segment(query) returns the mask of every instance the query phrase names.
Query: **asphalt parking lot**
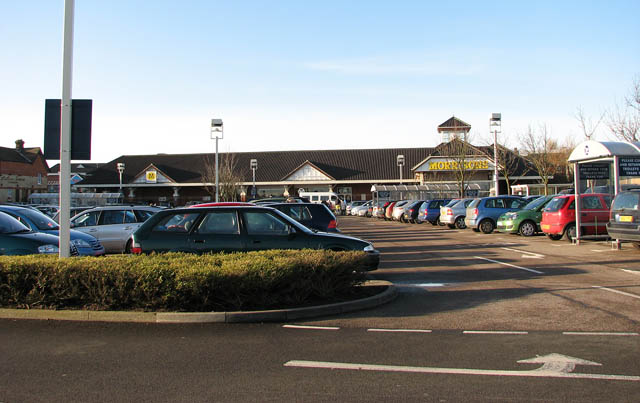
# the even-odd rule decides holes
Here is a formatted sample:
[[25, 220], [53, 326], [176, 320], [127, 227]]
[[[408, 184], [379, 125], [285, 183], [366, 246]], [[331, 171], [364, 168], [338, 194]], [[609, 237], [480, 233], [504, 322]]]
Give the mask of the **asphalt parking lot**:
[[400, 289], [399, 297], [391, 304], [378, 308], [372, 313], [349, 314], [341, 324], [345, 326], [365, 326], [374, 323], [379, 326], [430, 329], [452, 329], [506, 331], [613, 332], [640, 332], [640, 252], [626, 243], [621, 250], [613, 250], [609, 241], [583, 241], [578, 247], [564, 240], [552, 241], [541, 235], [528, 238], [500, 233], [484, 234], [466, 230], [456, 230], [424, 224], [406, 224], [369, 218], [340, 216], [339, 227], [342, 231], [374, 242], [382, 257], [379, 270], [371, 273], [372, 277], [393, 282]]

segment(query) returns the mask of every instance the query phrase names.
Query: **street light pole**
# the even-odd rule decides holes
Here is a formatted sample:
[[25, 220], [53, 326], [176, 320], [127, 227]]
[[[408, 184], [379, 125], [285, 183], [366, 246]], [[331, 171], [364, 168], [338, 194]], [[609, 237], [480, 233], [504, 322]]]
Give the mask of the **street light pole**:
[[[401, 186], [403, 181], [402, 178], [402, 173], [403, 167], [405, 164], [405, 159], [404, 155], [397, 155], [397, 166], [399, 167], [400, 179], [400, 184]], [[400, 193], [400, 197], [402, 200], [402, 190]]]
[[257, 168], [257, 159], [251, 159], [250, 162], [250, 168], [252, 169], [253, 173], [253, 179], [252, 196], [255, 200], [256, 196], [256, 191], [255, 176]]
[[492, 113], [490, 120], [490, 130], [493, 129], [494, 138], [494, 142], [493, 146], [494, 150], [494, 180], [495, 196], [499, 196], [499, 187], [498, 164], [497, 136], [497, 135], [501, 130], [501, 113]]
[[119, 190], [121, 194], [122, 192], [122, 176], [125, 169], [125, 164], [123, 163], [117, 163], [117, 170], [119, 174]]
[[219, 175], [218, 152], [218, 140], [223, 138], [223, 123], [222, 119], [211, 119], [211, 139], [215, 138], [215, 187], [216, 191], [215, 197], [215, 201], [219, 203]]

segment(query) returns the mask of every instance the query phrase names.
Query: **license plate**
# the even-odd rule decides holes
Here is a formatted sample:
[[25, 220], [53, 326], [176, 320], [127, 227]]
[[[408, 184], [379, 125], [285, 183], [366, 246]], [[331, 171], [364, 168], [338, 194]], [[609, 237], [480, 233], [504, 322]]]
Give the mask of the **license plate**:
[[542, 226], [541, 224], [541, 228], [543, 231], [546, 230], [550, 229], [550, 225], [543, 224]]
[[633, 222], [633, 217], [631, 216], [619, 216], [619, 222]]

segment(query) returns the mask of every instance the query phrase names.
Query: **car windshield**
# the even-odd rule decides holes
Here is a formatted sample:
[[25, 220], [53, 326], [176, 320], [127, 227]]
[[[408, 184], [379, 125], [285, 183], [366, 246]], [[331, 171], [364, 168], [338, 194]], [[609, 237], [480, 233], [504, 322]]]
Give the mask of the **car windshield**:
[[565, 205], [569, 198], [565, 197], [556, 197], [549, 202], [544, 210], [544, 211], [551, 212], [556, 212], [558, 211]]
[[0, 234], [10, 234], [24, 232], [32, 232], [30, 230], [16, 219], [3, 212], [0, 212]]
[[531, 201], [523, 207], [523, 210], [532, 210], [536, 209], [541, 206], [545, 205], [551, 199], [549, 199], [545, 197], [540, 197]]
[[639, 199], [640, 194], [636, 193], [628, 192], [623, 192], [616, 196], [613, 205], [612, 210], [621, 210], [623, 209], [638, 210]]
[[36, 227], [40, 230], [58, 230], [59, 228], [58, 224], [51, 218], [47, 215], [39, 211], [28, 209], [22, 209], [20, 213], [29, 219], [29, 220], [33, 222]]

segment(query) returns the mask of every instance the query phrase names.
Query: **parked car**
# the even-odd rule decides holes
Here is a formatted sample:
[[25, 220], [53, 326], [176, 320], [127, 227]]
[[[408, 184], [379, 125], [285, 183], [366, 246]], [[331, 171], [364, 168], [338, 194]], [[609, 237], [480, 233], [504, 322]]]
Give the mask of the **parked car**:
[[55, 216], [58, 213], [59, 207], [58, 205], [36, 205], [32, 206], [34, 207], [45, 214], [51, 217]]
[[324, 249], [341, 251], [357, 250], [366, 252], [369, 259], [367, 270], [375, 270], [379, 263], [379, 253], [371, 243], [357, 238], [335, 233], [314, 232], [290, 217], [273, 208], [258, 206], [238, 206], [234, 207], [214, 207], [170, 209], [159, 212], [144, 223], [131, 237], [132, 252], [140, 253], [179, 251], [193, 253], [229, 252], [274, 249]]
[[[33, 231], [59, 236], [59, 225], [51, 218], [42, 212], [28, 208], [15, 206], [0, 205], [0, 211], [10, 215], [19, 221], [28, 228]], [[70, 241], [77, 249], [80, 256], [100, 256], [105, 254], [105, 249], [95, 237], [85, 233], [71, 229], [70, 232]]]
[[464, 221], [466, 214], [466, 209], [470, 203], [475, 199], [472, 198], [468, 198], [464, 199], [456, 199], [452, 200], [447, 204], [440, 207], [440, 222], [446, 225], [450, 228], [465, 229], [466, 225]]
[[351, 208], [351, 215], [358, 216], [364, 216], [368, 213], [368, 208], [373, 202], [374, 201], [370, 200], [358, 206], [354, 207]]
[[401, 221], [403, 222], [416, 223], [418, 218], [419, 210], [425, 201], [423, 200], [414, 200], [406, 205], [403, 212], [403, 216], [401, 217]]
[[[32, 231], [15, 218], [8, 214], [0, 211], [0, 255], [16, 255], [39, 254], [59, 254], [59, 239], [56, 235]], [[70, 245], [70, 256], [78, 256], [78, 251], [74, 245]]]
[[[576, 237], [575, 195], [562, 195], [554, 197], [544, 209], [541, 222], [541, 229], [551, 240], [558, 240], [565, 236], [570, 242]], [[581, 235], [607, 235], [607, 230], [606, 225], [609, 221], [609, 214], [612, 197], [608, 194], [581, 194]]]
[[481, 231], [486, 234], [492, 233], [496, 226], [496, 222], [501, 215], [507, 212], [519, 210], [526, 205], [526, 201], [522, 198], [517, 196], [498, 196], [479, 198], [472, 201], [467, 208], [466, 213], [465, 222], [466, 226], [477, 232]]
[[90, 234], [99, 240], [104, 247], [107, 253], [130, 253], [131, 249], [130, 236], [145, 221], [155, 213], [163, 210], [162, 208], [147, 206], [103, 206], [91, 208], [71, 218], [71, 227], [79, 231]]
[[500, 216], [497, 222], [497, 231], [506, 233], [519, 234], [523, 236], [531, 236], [541, 231], [540, 224], [542, 217], [543, 210], [547, 205], [556, 195], [549, 195], [536, 198], [527, 203], [521, 210], [505, 213]]
[[391, 203], [391, 201], [379, 201], [380, 205], [378, 207], [376, 211], [374, 207], [374, 217], [378, 218], [379, 219], [384, 219], [385, 217], [385, 213], [387, 208]]
[[393, 210], [395, 206], [398, 201], [391, 201], [388, 206], [387, 206], [385, 211], [384, 218], [386, 220], [392, 220], [392, 216]]
[[311, 203], [276, 203], [272, 204], [265, 204], [265, 206], [271, 207], [280, 211], [299, 222], [310, 229], [325, 232], [341, 232], [337, 227], [337, 220], [334, 214], [325, 204]]
[[347, 204], [346, 209], [346, 215], [351, 215], [351, 212], [352, 208], [360, 206], [366, 203], [368, 201], [362, 200], [355, 200], [357, 201], [352, 201]]
[[[86, 207], [70, 207], [70, 213], [69, 218], [73, 217], [78, 214], [92, 207], [84, 206]], [[52, 217], [53, 220], [57, 223], [59, 223], [59, 218], [60, 212], [58, 209]]]
[[440, 207], [450, 202], [452, 200], [449, 198], [441, 198], [439, 199], [434, 199], [426, 201], [420, 208], [418, 216], [418, 222], [421, 223], [428, 221], [433, 225], [441, 225], [440, 216]]
[[607, 229], [610, 236], [614, 239], [625, 241], [631, 241], [636, 248], [640, 249], [640, 190], [632, 190], [618, 193], [613, 201], [610, 213], [610, 218], [607, 224]]
[[396, 221], [400, 221], [402, 216], [403, 216], [404, 210], [404, 206], [405, 206], [412, 201], [410, 200], [403, 200], [396, 202], [396, 203], [393, 208], [392, 213], [392, 220]]

